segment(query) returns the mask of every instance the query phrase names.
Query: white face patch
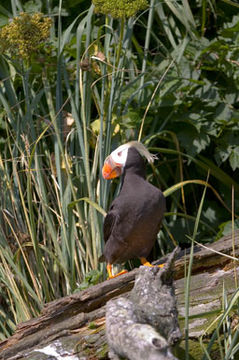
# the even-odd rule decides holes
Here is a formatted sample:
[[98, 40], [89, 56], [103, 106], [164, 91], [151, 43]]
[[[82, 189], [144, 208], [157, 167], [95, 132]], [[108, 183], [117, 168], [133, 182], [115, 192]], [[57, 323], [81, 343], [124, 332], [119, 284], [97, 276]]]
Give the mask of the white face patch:
[[110, 155], [113, 160], [117, 165], [121, 165], [121, 167], [124, 167], [126, 163], [128, 152], [129, 147], [131, 147], [127, 144], [119, 146], [116, 150], [114, 150]]
[[157, 159], [156, 155], [150, 153], [143, 144], [137, 141], [132, 141], [120, 146], [110, 154], [110, 156], [115, 163], [117, 165], [123, 168], [125, 166], [127, 158], [128, 152], [129, 147], [134, 147], [141, 155], [142, 156], [146, 157], [147, 161], [153, 163], [155, 159]]

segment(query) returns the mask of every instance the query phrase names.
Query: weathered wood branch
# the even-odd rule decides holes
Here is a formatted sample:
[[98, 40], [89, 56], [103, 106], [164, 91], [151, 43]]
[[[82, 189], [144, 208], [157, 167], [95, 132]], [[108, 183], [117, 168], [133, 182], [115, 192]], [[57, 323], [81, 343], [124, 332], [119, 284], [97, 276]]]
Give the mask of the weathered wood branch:
[[173, 268], [174, 260], [177, 250], [177, 248], [169, 257], [163, 268], [141, 266], [136, 276], [134, 287], [128, 297], [121, 297], [108, 301], [106, 308], [106, 334], [108, 343], [110, 350], [110, 359], [119, 360], [119, 355], [131, 360], [170, 360], [168, 359], [176, 360], [171, 351], [170, 346], [178, 342], [181, 337], [181, 333], [179, 328], [176, 301], [173, 283]]
[[[100, 358], [100, 355], [95, 355], [95, 344], [99, 350], [105, 345], [104, 331], [100, 331], [104, 327], [105, 305], [107, 301], [120, 295], [129, 292], [133, 287], [135, 275], [140, 270], [134, 269], [133, 271], [114, 279], [102, 283], [80, 292], [57, 300], [45, 305], [39, 317], [18, 325], [16, 332], [13, 336], [0, 343], [0, 359], [6, 359], [10, 360], [23, 358], [28, 359], [27, 355], [29, 352], [29, 359], [33, 359], [32, 351], [37, 347], [38, 349], [51, 343], [57, 339], [61, 339], [62, 343], [66, 338], [72, 346], [66, 350], [72, 353], [75, 344], [79, 343], [77, 351], [85, 346], [87, 350], [91, 351], [90, 345], [88, 348], [86, 337], [94, 333], [95, 337], [99, 335], [99, 339], [94, 344], [92, 351], [93, 356]], [[215, 251], [232, 256], [232, 241], [231, 236], [227, 236], [214, 243], [209, 245], [207, 250], [196, 245], [195, 250], [193, 266], [193, 274], [191, 284], [191, 314], [197, 314], [206, 312], [220, 308], [220, 300], [222, 292], [222, 284], [224, 280], [229, 294], [234, 291], [234, 273], [231, 266], [232, 260], [220, 254], [213, 252]], [[184, 311], [184, 272], [189, 260], [189, 255], [182, 251], [179, 254], [175, 263], [175, 285], [179, 312], [183, 317]], [[202, 332], [197, 324], [197, 320], [192, 320], [192, 324], [196, 323], [191, 329], [192, 336], [196, 336]], [[239, 230], [235, 235], [235, 254], [237, 258], [239, 254]], [[95, 329], [91, 329], [89, 325], [93, 320]], [[199, 323], [203, 323], [205, 328], [205, 318]], [[41, 359], [48, 359], [42, 356]], [[161, 262], [166, 261], [163, 258]]]

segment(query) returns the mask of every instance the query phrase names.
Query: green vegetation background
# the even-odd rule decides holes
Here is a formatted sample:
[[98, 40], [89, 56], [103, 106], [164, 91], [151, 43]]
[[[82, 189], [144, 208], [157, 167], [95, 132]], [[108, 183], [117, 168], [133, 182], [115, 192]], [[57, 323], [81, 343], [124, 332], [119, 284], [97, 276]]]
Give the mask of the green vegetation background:
[[[44, 303], [96, 282], [106, 274], [97, 260], [103, 248], [102, 231], [103, 216], [119, 187], [117, 180], [111, 185], [100, 177], [103, 160], [116, 146], [131, 140], [140, 140], [160, 158], [148, 171], [148, 180], [162, 189], [167, 197], [167, 213], [153, 256], [158, 257], [170, 251], [177, 243], [183, 248], [191, 246], [190, 238], [194, 234], [199, 242], [214, 241], [238, 227], [239, 159], [239, 5], [233, 1], [168, 1], [150, 0], [147, 6], [146, 1], [132, 1], [142, 10], [129, 18], [124, 12], [124, 0], [114, 2], [113, 16], [94, 12], [94, 4], [87, 0], [49, 1], [32, 1], [2, 0], [0, 7], [0, 216], [0, 327], [4, 338], [13, 332], [17, 324], [39, 314]], [[196, 234], [195, 223], [204, 187], [208, 189], [204, 199]], [[116, 4], [123, 7], [117, 11]]]

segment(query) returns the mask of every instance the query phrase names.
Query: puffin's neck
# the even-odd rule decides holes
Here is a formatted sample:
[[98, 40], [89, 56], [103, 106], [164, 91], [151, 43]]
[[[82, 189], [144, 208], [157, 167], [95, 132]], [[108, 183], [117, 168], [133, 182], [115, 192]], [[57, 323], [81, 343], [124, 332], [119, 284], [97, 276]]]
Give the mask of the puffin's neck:
[[125, 169], [122, 175], [121, 186], [121, 191], [122, 189], [122, 188], [131, 182], [134, 183], [136, 179], [136, 178], [140, 178], [144, 180], [146, 179], [146, 174], [144, 166], [139, 168], [131, 168]]
[[121, 189], [128, 184], [132, 184], [132, 185], [137, 182], [137, 179], [145, 180], [146, 176], [145, 168], [145, 164], [143, 159], [142, 157], [136, 149], [132, 147], [133, 148], [129, 148], [126, 162], [124, 170], [122, 176]]
[[134, 176], [138, 176], [144, 178], [145, 180], [146, 176], [145, 166], [141, 166], [139, 167], [135, 166], [135, 167], [126, 168], [123, 173], [122, 177], [125, 178], [126, 176], [126, 178]]

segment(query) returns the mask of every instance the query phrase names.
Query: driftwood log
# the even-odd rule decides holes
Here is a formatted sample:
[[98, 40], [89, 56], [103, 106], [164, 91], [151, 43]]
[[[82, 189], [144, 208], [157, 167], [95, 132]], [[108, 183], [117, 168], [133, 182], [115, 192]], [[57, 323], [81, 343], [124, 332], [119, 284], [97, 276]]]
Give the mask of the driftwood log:
[[[135, 276], [139, 271], [137, 268], [130, 272], [117, 278], [107, 281], [80, 292], [54, 301], [45, 305], [40, 316], [18, 325], [17, 329], [14, 335], [0, 343], [0, 358], [9, 360], [18, 359], [34, 360], [57, 359], [89, 359], [108, 359], [108, 349], [105, 336], [105, 306], [106, 302], [120, 295], [128, 293], [133, 287]], [[222, 290], [224, 285], [229, 296], [235, 291], [234, 277], [235, 273], [235, 264], [230, 258], [222, 254], [232, 256], [232, 238], [230, 234], [205, 248], [196, 245], [194, 256], [191, 282], [190, 321], [190, 335], [191, 340], [198, 338], [213, 320], [213, 318], [208, 319], [208, 312], [217, 311], [221, 309]], [[178, 255], [175, 264], [175, 285], [179, 314], [183, 319], [184, 313], [184, 272], [189, 260], [189, 255], [182, 251]], [[235, 235], [235, 256], [239, 256], [239, 230]], [[160, 261], [165, 263], [165, 258]], [[181, 328], [183, 332], [183, 321]], [[239, 268], [236, 269], [239, 274]]]
[[163, 268], [141, 266], [136, 276], [134, 287], [127, 298], [121, 297], [108, 301], [106, 308], [106, 334], [109, 347], [109, 358], [116, 360], [120, 360], [119, 356], [132, 360], [171, 360], [177, 360], [170, 351], [170, 346], [176, 344], [181, 337], [178, 321], [178, 316], [173, 281], [173, 269], [174, 259], [178, 249], [176, 249], [169, 257]]

